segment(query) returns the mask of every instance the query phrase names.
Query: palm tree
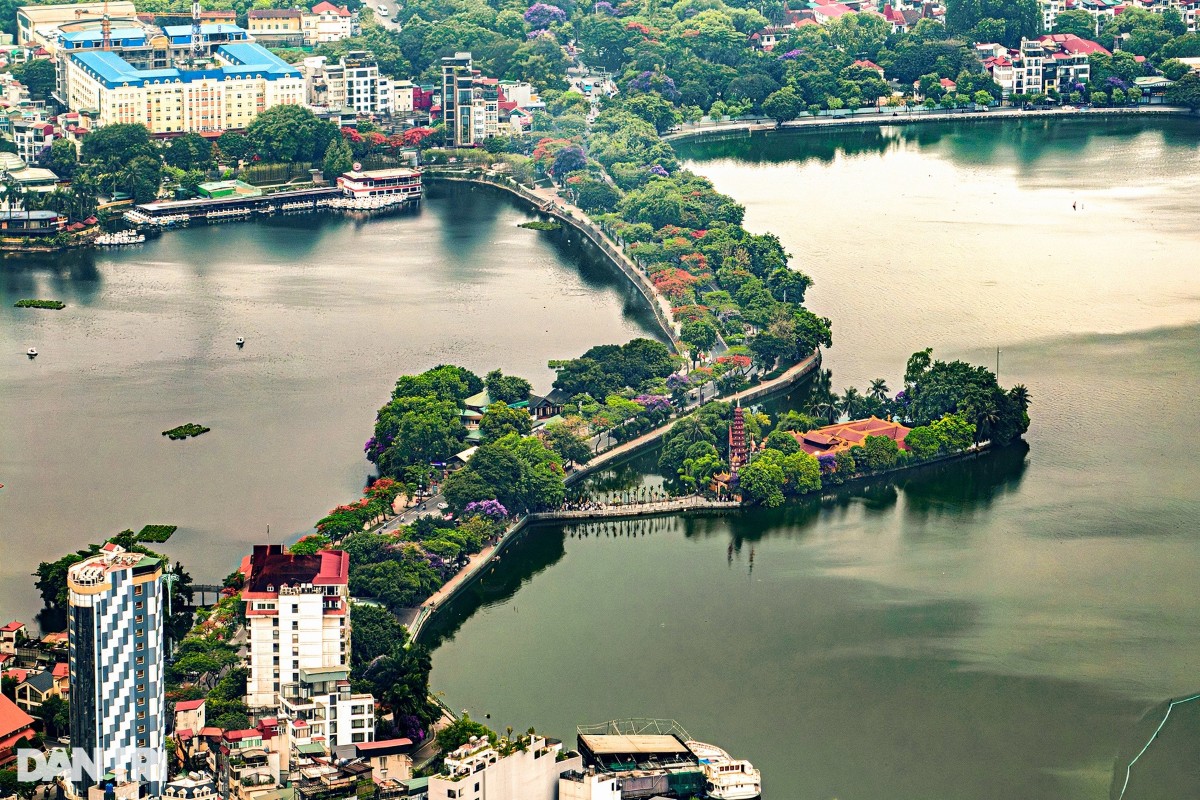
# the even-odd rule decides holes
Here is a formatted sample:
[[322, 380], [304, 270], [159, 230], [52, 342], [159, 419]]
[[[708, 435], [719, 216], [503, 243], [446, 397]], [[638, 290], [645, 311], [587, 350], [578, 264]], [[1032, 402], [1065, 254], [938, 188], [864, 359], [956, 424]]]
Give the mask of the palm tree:
[[877, 378], [870, 381], [870, 385], [868, 391], [868, 396], [881, 402], [886, 401], [890, 390], [886, 383], [886, 380], [882, 378]]
[[840, 410], [847, 415], [848, 418], [855, 419], [858, 412], [861, 408], [862, 401], [862, 397], [856, 387], [848, 387], [840, 400]]
[[1022, 412], [1027, 411], [1032, 398], [1026, 386], [1022, 384], [1017, 384], [1009, 390], [1010, 397], [1015, 401]]

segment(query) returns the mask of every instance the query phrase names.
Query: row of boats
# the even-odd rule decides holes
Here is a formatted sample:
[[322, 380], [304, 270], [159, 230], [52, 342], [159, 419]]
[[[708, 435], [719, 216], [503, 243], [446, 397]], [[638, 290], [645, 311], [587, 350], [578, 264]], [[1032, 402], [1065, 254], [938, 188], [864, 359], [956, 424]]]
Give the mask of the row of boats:
[[371, 211], [398, 207], [412, 202], [412, 198], [400, 195], [379, 195], [368, 197], [324, 197], [313, 200], [290, 201], [279, 204], [269, 203], [264, 206], [253, 207], [248, 205], [232, 208], [218, 209], [196, 214], [182, 213], [152, 216], [137, 209], [131, 209], [124, 214], [124, 219], [132, 225], [160, 228], [183, 226], [202, 219], [212, 222], [250, 218], [255, 215], [269, 216], [279, 213], [292, 213], [309, 212], [324, 209], [350, 211]]
[[136, 230], [122, 230], [114, 232], [101, 234], [94, 241], [94, 245], [105, 247], [114, 247], [141, 244], [146, 241], [146, 236], [137, 232]]

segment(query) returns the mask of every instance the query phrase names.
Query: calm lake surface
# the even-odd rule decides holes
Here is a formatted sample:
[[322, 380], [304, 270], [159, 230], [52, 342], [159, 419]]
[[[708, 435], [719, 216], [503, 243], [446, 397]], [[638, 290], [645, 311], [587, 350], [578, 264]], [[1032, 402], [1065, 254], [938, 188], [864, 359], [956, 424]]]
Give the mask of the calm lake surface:
[[[691, 167], [746, 205], [748, 228], [778, 234], [799, 268], [816, 278], [809, 306], [834, 320], [835, 347], [825, 355], [838, 389], [882, 377], [898, 389], [907, 355], [922, 348], [994, 367], [999, 346], [1002, 383], [1025, 383], [1035, 400], [1028, 445], [907, 476], [896, 486], [859, 487], [832, 501], [728, 516], [535, 529], [437, 623], [433, 681], [451, 706], [523, 731], [530, 725], [573, 742], [575, 725], [625, 716], [677, 717], [694, 735], [755, 761], [771, 800], [1116, 798], [1124, 782], [1125, 766], [1161, 720], [1168, 700], [1200, 692], [1197, 574], [1200, 570], [1200, 419], [1195, 408], [1200, 374], [1200, 124], [1195, 120], [1029, 121], [778, 135], [680, 146]], [[1200, 796], [1200, 701], [1177, 707], [1158, 741], [1134, 769], [1125, 798], [1175, 798]], [[638, 480], [617, 470], [611, 485]]]
[[[650, 310], [626, 281], [605, 264], [546, 234], [515, 227], [532, 217], [498, 191], [433, 188], [421, 212], [356, 223], [339, 217], [307, 215], [176, 231], [128, 251], [0, 261], [0, 484], [0, 617], [31, 620], [41, 605], [29, 576], [38, 563], [121, 530], [158, 522], [181, 526], [163, 551], [182, 560], [199, 582], [220, 581], [270, 528], [272, 541], [292, 540], [336, 504], [355, 498], [370, 470], [360, 450], [397, 375], [452, 361], [482, 373], [496, 367], [528, 377], [545, 392], [553, 378], [547, 359], [576, 356], [593, 344], [656, 334]], [[171, 442], [159, 433], [184, 422], [205, 423], [213, 432], [182, 442]], [[11, 308], [16, 299], [59, 298], [69, 307], [58, 312]], [[32, 345], [41, 353], [32, 363], [23, 354]]]

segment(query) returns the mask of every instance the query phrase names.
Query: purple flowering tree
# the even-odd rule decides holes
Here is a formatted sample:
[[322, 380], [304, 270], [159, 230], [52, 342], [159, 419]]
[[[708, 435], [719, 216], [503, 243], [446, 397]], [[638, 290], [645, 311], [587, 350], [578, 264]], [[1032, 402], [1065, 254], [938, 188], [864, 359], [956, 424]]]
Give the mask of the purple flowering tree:
[[665, 98], [674, 102], [679, 99], [680, 94], [673, 79], [669, 76], [658, 72], [644, 71], [628, 82], [628, 88], [632, 91], [649, 92], [656, 91]]
[[670, 401], [668, 397], [661, 395], [639, 395], [633, 400], [648, 411], [670, 411], [671, 407]]
[[802, 54], [802, 50], [798, 49], [793, 49], [781, 54], [778, 58], [781, 60], [794, 60]]
[[496, 521], [502, 520], [508, 517], [508, 512], [504, 505], [497, 500], [491, 499], [492, 500], [477, 501], [469, 503], [464, 507], [463, 517], [478, 516], [483, 516]]
[[821, 472], [827, 474], [833, 472], [836, 467], [836, 458], [834, 454], [824, 453], [817, 457], [817, 459]]
[[614, 6], [606, 0], [600, 0], [600, 2], [596, 2], [593, 7], [594, 12], [607, 14], [612, 16], [616, 16], [616, 10]]
[[669, 177], [669, 172], [659, 164], [654, 164], [648, 168], [649, 172], [660, 177]]
[[568, 17], [564, 10], [556, 6], [538, 2], [529, 7], [524, 15], [524, 20], [536, 29], [544, 29], [555, 23], [564, 23]]
[[535, 30], [531, 31], [526, 34], [527, 40], [533, 40], [543, 36], [547, 36], [553, 39], [553, 34], [549, 31], [543, 28], [540, 28]]

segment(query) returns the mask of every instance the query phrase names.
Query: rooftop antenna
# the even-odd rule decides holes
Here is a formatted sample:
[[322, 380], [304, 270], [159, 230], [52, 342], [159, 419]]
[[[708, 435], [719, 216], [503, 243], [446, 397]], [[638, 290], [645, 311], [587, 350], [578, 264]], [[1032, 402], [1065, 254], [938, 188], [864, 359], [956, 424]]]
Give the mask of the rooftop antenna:
[[192, 0], [192, 57], [193, 63], [198, 63], [202, 57], [201, 32], [201, 7], [200, 0]]
[[111, 49], [111, 24], [110, 20], [108, 0], [104, 0], [104, 4], [101, 28], [102, 34], [102, 48], [105, 52]]

